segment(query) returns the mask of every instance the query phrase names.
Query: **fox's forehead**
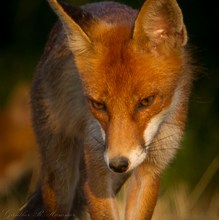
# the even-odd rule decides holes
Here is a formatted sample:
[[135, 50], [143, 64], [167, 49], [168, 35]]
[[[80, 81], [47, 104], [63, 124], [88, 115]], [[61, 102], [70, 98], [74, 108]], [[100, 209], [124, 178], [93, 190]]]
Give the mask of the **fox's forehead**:
[[144, 98], [140, 97], [154, 92], [157, 90], [165, 90], [164, 92], [169, 89], [172, 90], [176, 83], [178, 77], [180, 73], [181, 65], [179, 60], [173, 60], [170, 58], [166, 58], [158, 57], [148, 54], [140, 54], [128, 48], [115, 54], [115, 50], [111, 55], [111, 49], [104, 55], [100, 59], [98, 65], [94, 67], [94, 72], [89, 76], [92, 78], [90, 83], [98, 88], [102, 87], [103, 93], [116, 96], [126, 95], [124, 96], [136, 95], [141, 96], [137, 98]]
[[[95, 48], [94, 54], [90, 54], [91, 57], [81, 58], [81, 67], [80, 71], [84, 72], [84, 81], [87, 91], [92, 97], [97, 98], [99, 96], [103, 97], [104, 95], [114, 97], [121, 97], [122, 95], [127, 97], [132, 96], [132, 97], [137, 96], [140, 98], [157, 90], [172, 90], [174, 86], [182, 66], [182, 57], [179, 51], [171, 51], [164, 55], [156, 54], [152, 52], [141, 50], [136, 50], [133, 43], [131, 33], [132, 32], [131, 27], [124, 25], [119, 26], [99, 27], [99, 31], [95, 34], [93, 32]], [[88, 70], [82, 70], [87, 64], [90, 68]]]

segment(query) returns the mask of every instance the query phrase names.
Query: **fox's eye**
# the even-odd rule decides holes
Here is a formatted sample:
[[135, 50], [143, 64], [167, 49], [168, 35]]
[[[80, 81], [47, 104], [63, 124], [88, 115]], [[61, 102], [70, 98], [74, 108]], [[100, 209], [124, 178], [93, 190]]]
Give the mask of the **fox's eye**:
[[94, 100], [89, 100], [92, 107], [93, 108], [96, 110], [100, 110], [105, 111], [106, 109], [105, 104]]
[[139, 104], [138, 103], [138, 108], [146, 108], [152, 105], [154, 101], [155, 97], [155, 95], [150, 95], [152, 96], [149, 96], [141, 100]]

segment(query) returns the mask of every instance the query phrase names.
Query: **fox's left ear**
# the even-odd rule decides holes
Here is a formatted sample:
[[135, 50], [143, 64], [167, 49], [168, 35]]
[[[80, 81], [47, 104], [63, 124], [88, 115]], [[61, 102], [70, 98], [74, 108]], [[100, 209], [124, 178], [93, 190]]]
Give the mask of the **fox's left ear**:
[[147, 47], [148, 49], [155, 48], [162, 44], [166, 43], [172, 45], [178, 45], [182, 46], [186, 45], [187, 41], [187, 34], [185, 26], [183, 22], [183, 18], [182, 13], [176, 1], [177, 0], [146, 0], [139, 13], [135, 22], [133, 33], [133, 39], [135, 43], [142, 47]]
[[89, 13], [80, 8], [75, 7], [59, 0], [48, 0], [49, 3], [52, 8], [59, 18], [62, 23], [67, 36], [70, 49], [77, 55], [88, 51], [93, 48], [92, 47], [91, 40], [88, 33], [89, 31], [88, 29], [90, 22], [95, 22], [95, 18]]

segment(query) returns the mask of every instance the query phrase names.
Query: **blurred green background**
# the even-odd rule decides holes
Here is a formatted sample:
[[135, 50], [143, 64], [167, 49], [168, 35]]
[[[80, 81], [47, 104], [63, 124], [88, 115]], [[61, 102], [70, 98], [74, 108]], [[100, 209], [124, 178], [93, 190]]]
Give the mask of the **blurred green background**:
[[[203, 193], [210, 195], [219, 190], [219, 160], [217, 156], [219, 156], [219, 60], [218, 56], [219, 44], [219, 10], [217, 1], [191, 0], [192, 1], [181, 0], [177, 0], [183, 12], [185, 22], [189, 35], [190, 42], [196, 62], [202, 67], [196, 76], [190, 103], [189, 119], [187, 125], [186, 133], [183, 142], [182, 147], [177, 156], [165, 173], [161, 192], [166, 190], [169, 187], [181, 182], [186, 183], [191, 191], [200, 183], [200, 179], [205, 179], [202, 181], [203, 187]], [[0, 20], [1, 24], [0, 45], [0, 108], [3, 108], [15, 85], [24, 80], [31, 81], [33, 73], [45, 45], [49, 31], [57, 19], [45, 0], [11, 0], [1, 2], [1, 7]], [[119, 0], [135, 8], [140, 8], [144, 0]], [[82, 0], [72, 0], [75, 6], [94, 1]]]

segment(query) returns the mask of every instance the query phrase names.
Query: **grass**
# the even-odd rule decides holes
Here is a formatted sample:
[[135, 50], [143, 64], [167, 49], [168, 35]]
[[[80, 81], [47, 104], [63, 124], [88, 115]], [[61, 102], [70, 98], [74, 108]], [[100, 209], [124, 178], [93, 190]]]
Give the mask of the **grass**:
[[[192, 197], [192, 193], [190, 193], [186, 184], [180, 184], [176, 186], [167, 190], [164, 194], [160, 196], [157, 204], [155, 210], [152, 220], [219, 220], [219, 192], [215, 193], [210, 199], [208, 196], [200, 198], [194, 204], [194, 200]], [[14, 219], [14, 216], [17, 211], [22, 205], [26, 197], [19, 198], [19, 199], [15, 196], [11, 195], [1, 201], [0, 218], [2, 220], [10, 220]], [[122, 212], [122, 206], [121, 209]]]
[[219, 219], [219, 193], [215, 193], [211, 198], [205, 197], [201, 198], [194, 203], [194, 199], [191, 193], [189, 193], [188, 188], [185, 183], [174, 187], [175, 188], [171, 189], [159, 198], [152, 220], [170, 220], [174, 219], [179, 220], [215, 220]]
[[[213, 177], [219, 169], [219, 156], [217, 156], [212, 162], [209, 166], [204, 174], [193, 190], [189, 190], [188, 184], [182, 183], [175, 185], [170, 185], [168, 189], [164, 192], [160, 194], [154, 213], [152, 220], [219, 220], [219, 192], [216, 188], [210, 196], [206, 191], [206, 189], [210, 182], [212, 181]], [[16, 188], [12, 189], [8, 195], [1, 196], [0, 203], [0, 220], [12, 220], [19, 209], [24, 203], [27, 193], [28, 185], [30, 181], [30, 175], [21, 181]], [[124, 214], [124, 208], [122, 202], [123, 197], [124, 193], [120, 192], [118, 197], [120, 209], [120, 215], [123, 216]]]

